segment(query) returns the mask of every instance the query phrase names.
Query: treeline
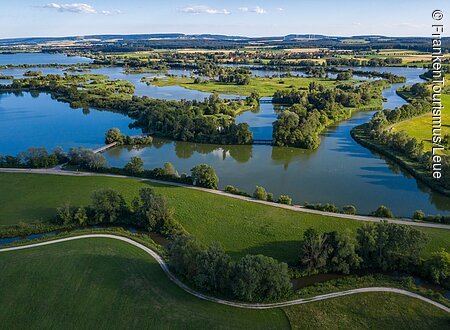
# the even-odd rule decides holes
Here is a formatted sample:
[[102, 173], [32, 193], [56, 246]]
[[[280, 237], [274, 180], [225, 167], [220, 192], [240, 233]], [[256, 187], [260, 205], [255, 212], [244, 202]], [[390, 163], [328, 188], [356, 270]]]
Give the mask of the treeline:
[[0, 85], [0, 92], [34, 91], [49, 92], [55, 99], [69, 103], [73, 107], [87, 108], [92, 107], [125, 114], [136, 121], [130, 126], [140, 128], [149, 135], [164, 137], [177, 140], [204, 143], [229, 144], [248, 144], [252, 142], [253, 135], [247, 123], [235, 124], [236, 113], [246, 106], [255, 105], [254, 99], [249, 99], [246, 104], [243, 100], [234, 101], [221, 99], [218, 95], [214, 94], [202, 101], [176, 101], [158, 100], [145, 97], [132, 96], [128, 84], [117, 81], [111, 82], [102, 87], [107, 80], [103, 81], [96, 88], [86, 89], [84, 83], [89, 79], [87, 75], [78, 76], [74, 75], [62, 77], [57, 75], [49, 75], [45, 76], [25, 79], [15, 79], [11, 85]]
[[382, 66], [397, 65], [402, 64], [402, 59], [393, 57], [387, 57], [385, 58], [373, 58], [368, 60], [362, 59], [363, 60], [358, 59], [336, 58], [327, 58], [325, 63], [329, 66], [350, 66], [354, 67], [363, 66], [378, 67]]
[[312, 228], [305, 231], [301, 244], [299, 260], [299, 267], [307, 274], [334, 272], [348, 274], [355, 271], [364, 270], [388, 272], [405, 272], [422, 276], [432, 282], [450, 288], [450, 254], [444, 250], [433, 253], [431, 257], [424, 261], [420, 256], [428, 239], [426, 234], [410, 226], [383, 223], [365, 224], [357, 229], [356, 237], [349, 230], [342, 233], [333, 232], [319, 233]]
[[46, 168], [53, 167], [59, 164], [65, 163], [68, 160], [67, 155], [61, 147], [58, 147], [54, 149], [53, 153], [49, 153], [45, 148], [30, 148], [25, 152], [20, 152], [17, 156], [8, 155], [4, 156], [0, 155], [0, 167], [5, 168]]
[[91, 197], [91, 203], [86, 207], [72, 207], [68, 202], [56, 209], [56, 215], [52, 222], [57, 225], [73, 225], [77, 226], [94, 225], [115, 225], [130, 226], [142, 228], [150, 232], [156, 232], [166, 236], [183, 233], [184, 229], [174, 218], [174, 210], [169, 204], [166, 198], [156, 193], [150, 188], [142, 188], [139, 192], [139, 196], [132, 201], [131, 206], [127, 204], [123, 195], [112, 189], [107, 189], [94, 191]]
[[351, 113], [351, 108], [366, 107], [371, 104], [372, 100], [380, 98], [380, 91], [385, 83], [384, 82], [365, 83], [357, 87], [347, 86], [338, 86], [334, 88], [326, 88], [315, 83], [310, 84], [308, 93], [300, 90], [284, 90], [275, 92], [273, 99], [274, 103], [290, 104], [292, 106], [280, 113], [277, 119], [273, 124], [273, 143], [278, 146], [290, 146], [309, 149], [315, 149], [320, 145], [320, 139], [319, 135], [324, 128], [337, 121], [350, 117]]
[[[396, 153], [404, 156], [418, 164], [430, 174], [433, 167], [433, 156], [436, 160], [437, 156], [441, 162], [442, 176], [438, 183], [446, 188], [450, 188], [450, 157], [445, 155], [433, 155], [432, 152], [425, 152], [423, 142], [419, 142], [413, 137], [409, 137], [407, 133], [403, 131], [397, 132], [393, 132], [387, 128], [397, 122], [415, 117], [431, 111], [431, 104], [425, 100], [412, 99], [411, 103], [406, 104], [399, 108], [394, 110], [385, 110], [377, 112], [365, 127], [365, 129], [370, 139], [371, 139], [382, 145], [386, 146]], [[420, 91], [422, 89], [416, 88]]]
[[218, 243], [214, 243], [207, 247], [203, 245], [194, 237], [186, 236], [177, 236], [168, 248], [169, 264], [174, 271], [205, 292], [209, 292], [233, 299], [252, 302], [277, 301], [290, 295], [292, 288], [287, 264], [281, 263], [270, 257], [259, 255], [248, 255], [234, 262]]

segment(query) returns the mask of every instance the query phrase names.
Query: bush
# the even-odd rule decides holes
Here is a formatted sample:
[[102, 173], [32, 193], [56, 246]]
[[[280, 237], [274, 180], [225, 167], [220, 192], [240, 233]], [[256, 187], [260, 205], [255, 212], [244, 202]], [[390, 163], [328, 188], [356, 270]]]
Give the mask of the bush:
[[268, 193], [266, 192], [265, 188], [260, 186], [256, 186], [256, 188], [253, 195], [254, 198], [260, 200], [267, 201], [268, 197]]
[[384, 205], [380, 205], [375, 211], [370, 214], [375, 217], [386, 218], [393, 218], [393, 214], [391, 210], [385, 206]]
[[241, 191], [237, 188], [231, 185], [227, 185], [227, 188], [226, 186], [225, 191], [231, 194], [244, 196], [247, 197], [251, 197], [251, 195], [245, 192]]
[[344, 214], [348, 214], [352, 215], [356, 214], [356, 210], [355, 206], [351, 205], [347, 205], [343, 207], [342, 210]]
[[425, 217], [425, 213], [421, 210], [416, 210], [413, 215], [413, 219], [418, 220], [423, 220]]
[[289, 196], [285, 195], [282, 195], [278, 198], [277, 202], [281, 204], [292, 205], [292, 200]]
[[211, 189], [217, 189], [219, 180], [215, 172], [214, 168], [209, 165], [205, 164], [200, 164], [202, 165], [198, 165], [191, 169], [191, 172], [194, 185]]
[[333, 204], [328, 203], [324, 204], [318, 203], [314, 204], [308, 203], [306, 202], [304, 206], [305, 208], [317, 210], [334, 213], [338, 213], [339, 211], [337, 207]]

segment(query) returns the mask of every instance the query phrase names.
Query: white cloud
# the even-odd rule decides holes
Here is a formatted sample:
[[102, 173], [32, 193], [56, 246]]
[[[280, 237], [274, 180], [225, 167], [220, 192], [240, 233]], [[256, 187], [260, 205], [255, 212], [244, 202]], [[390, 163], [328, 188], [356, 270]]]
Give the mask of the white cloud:
[[284, 8], [279, 7], [275, 9], [280, 12], [285, 10], [284, 9]]
[[50, 3], [42, 6], [44, 8], [57, 10], [59, 12], [82, 13], [80, 14], [95, 14], [110, 15], [119, 14], [122, 12], [119, 10], [103, 10], [99, 11], [94, 7], [88, 4], [84, 3], [68, 3], [64, 4], [54, 3]]
[[207, 14], [212, 15], [219, 14], [228, 15], [232, 13], [226, 9], [218, 9], [203, 5], [197, 5], [193, 6], [187, 6], [180, 9], [178, 10], [184, 13], [195, 14]]
[[251, 8], [247, 7], [240, 7], [239, 10], [243, 12], [250, 12], [258, 14], [264, 14], [268, 12], [263, 8], [259, 6], [256, 6]]

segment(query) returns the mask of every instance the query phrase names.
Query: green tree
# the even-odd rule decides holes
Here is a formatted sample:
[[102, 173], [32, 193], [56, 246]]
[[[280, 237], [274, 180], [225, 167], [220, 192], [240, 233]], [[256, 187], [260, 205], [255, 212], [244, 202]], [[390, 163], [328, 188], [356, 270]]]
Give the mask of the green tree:
[[328, 234], [327, 242], [331, 247], [331, 251], [328, 260], [329, 263], [327, 267], [329, 271], [337, 272], [347, 274], [349, 274], [351, 270], [356, 269], [359, 267], [361, 260], [356, 251], [356, 241], [351, 231], [347, 230], [342, 233], [333, 232]]
[[165, 175], [172, 176], [178, 176], [178, 173], [175, 168], [173, 164], [169, 162], [165, 162], [167, 163], [164, 163], [164, 171]]
[[201, 164], [196, 166], [191, 169], [191, 174], [194, 184], [194, 185], [207, 188], [213, 189], [217, 189], [219, 180], [217, 176], [213, 167], [209, 165], [205, 164]]
[[66, 202], [62, 206], [57, 208], [56, 211], [56, 223], [63, 225], [64, 224], [68, 224], [72, 223], [73, 219], [73, 215], [72, 210], [70, 203]]
[[286, 297], [292, 289], [287, 264], [278, 262], [273, 258], [261, 255], [247, 255], [240, 260], [235, 266], [232, 273], [231, 288], [234, 296], [239, 299], [252, 302], [270, 301], [280, 299]]
[[168, 247], [169, 262], [171, 266], [176, 272], [185, 276], [189, 279], [194, 278], [197, 274], [198, 269], [197, 264], [197, 259], [199, 255], [205, 251], [204, 246], [195, 238], [191, 236], [177, 235]]
[[130, 160], [125, 166], [124, 168], [127, 172], [135, 174], [140, 173], [142, 173], [144, 169], [143, 167], [144, 165], [143, 161], [140, 157], [134, 156], [130, 158]]
[[385, 206], [384, 205], [380, 205], [375, 211], [370, 214], [375, 217], [386, 218], [393, 218], [393, 214], [391, 210]]
[[330, 252], [330, 248], [327, 242], [327, 236], [323, 234], [319, 234], [315, 229], [309, 228], [304, 233], [300, 251], [300, 264], [305, 267], [308, 273], [311, 273], [315, 271], [319, 271], [326, 266], [327, 260]]
[[229, 285], [232, 262], [230, 257], [225, 252], [220, 244], [214, 241], [208, 248], [207, 250], [199, 254], [196, 261], [198, 266], [197, 273], [194, 278], [194, 281], [198, 287], [208, 291], [217, 292], [226, 292]]
[[144, 227], [149, 231], [155, 231], [167, 235], [173, 233], [178, 229], [181, 229], [174, 219], [174, 209], [170, 206], [168, 201], [165, 197], [154, 192], [153, 188], [142, 188], [139, 192], [139, 198], [133, 201], [136, 222], [140, 225]]
[[73, 215], [73, 222], [76, 224], [81, 226], [86, 224], [88, 221], [88, 216], [85, 208], [83, 207], [79, 207], [75, 212]]
[[432, 279], [434, 283], [440, 284], [445, 286], [446, 288], [450, 287], [450, 254], [443, 249], [438, 251], [431, 254], [433, 255], [425, 263], [425, 269], [427, 273], [428, 277]]
[[92, 195], [90, 207], [93, 213], [93, 217], [94, 223], [111, 223], [126, 222], [128, 214], [128, 209], [127, 205], [123, 196], [114, 190], [110, 189], [104, 189], [102, 190], [94, 191]]
[[122, 134], [118, 128], [110, 128], [105, 134], [105, 143], [110, 144], [114, 142], [119, 142], [117, 143], [121, 144], [124, 142], [125, 136], [126, 135]]

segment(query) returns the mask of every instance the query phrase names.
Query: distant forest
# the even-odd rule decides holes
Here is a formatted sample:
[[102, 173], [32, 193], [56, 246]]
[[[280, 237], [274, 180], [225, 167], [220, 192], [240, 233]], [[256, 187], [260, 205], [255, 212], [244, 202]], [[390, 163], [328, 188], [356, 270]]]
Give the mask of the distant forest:
[[[52, 41], [84, 41], [80, 46], [70, 46], [71, 50], [84, 50], [110, 52], [122, 52], [139, 51], [164, 48], [196, 48], [209, 49], [242, 48], [256, 43], [260, 46], [271, 46], [277, 48], [323, 48], [361, 50], [382, 49], [407, 49], [421, 51], [429, 51], [431, 39], [426, 37], [401, 37], [367, 36], [338, 37], [319, 35], [289, 35], [282, 37], [277, 36], [269, 37], [247, 37], [203, 34], [199, 35], [171, 34], [141, 34], [139, 35], [95, 35], [79, 37], [41, 38], [24, 38], [4, 39], [0, 40], [0, 46], [26, 45], [31, 46]], [[442, 39], [442, 48], [447, 51], [450, 47], [450, 37], [446, 37]], [[47, 51], [53, 51], [52, 46], [46, 46]], [[53, 49], [60, 50], [60, 46]]]

